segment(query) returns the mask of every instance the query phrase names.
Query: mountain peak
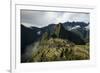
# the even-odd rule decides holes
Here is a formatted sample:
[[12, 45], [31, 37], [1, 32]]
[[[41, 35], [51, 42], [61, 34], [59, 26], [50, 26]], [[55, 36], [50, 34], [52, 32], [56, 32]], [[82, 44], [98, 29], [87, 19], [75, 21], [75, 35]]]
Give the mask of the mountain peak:
[[58, 23], [57, 25], [56, 23], [56, 28], [60, 28], [59, 29], [63, 28], [63, 24], [62, 23]]
[[62, 36], [63, 32], [64, 34], [66, 30], [64, 29], [66, 28], [64, 28], [62, 23], [58, 23], [60, 24], [56, 24], [54, 31], [52, 35], [53, 38], [63, 38]]

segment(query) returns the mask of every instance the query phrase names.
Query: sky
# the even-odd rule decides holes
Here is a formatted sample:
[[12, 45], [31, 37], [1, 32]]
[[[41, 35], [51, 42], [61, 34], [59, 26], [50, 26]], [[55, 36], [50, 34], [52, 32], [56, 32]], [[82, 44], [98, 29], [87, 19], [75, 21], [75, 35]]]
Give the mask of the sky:
[[83, 22], [88, 23], [90, 19], [89, 16], [89, 14], [87, 13], [82, 13], [68, 12], [61, 12], [47, 11], [42, 11], [28, 10], [21, 10], [21, 24], [22, 24], [27, 27], [29, 27], [33, 26], [41, 28], [42, 27], [46, 26], [50, 24], [54, 24], [63, 23], [68, 21], [69, 22], [74, 22], [72, 21], [79, 22]]

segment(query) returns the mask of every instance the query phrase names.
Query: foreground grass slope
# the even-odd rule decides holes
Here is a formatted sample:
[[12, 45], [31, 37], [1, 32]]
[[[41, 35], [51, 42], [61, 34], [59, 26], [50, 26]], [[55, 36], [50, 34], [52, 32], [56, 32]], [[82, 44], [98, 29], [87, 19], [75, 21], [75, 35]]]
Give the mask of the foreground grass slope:
[[32, 58], [31, 56], [30, 62], [43, 62], [47, 61], [45, 62], [50, 61], [57, 61], [72, 60], [84, 60], [89, 59], [89, 44], [83, 45], [76, 45], [73, 43], [67, 40], [65, 40], [58, 38], [51, 38], [47, 40], [45, 38], [45, 40], [40, 42], [39, 46], [37, 47], [38, 49], [37, 53], [36, 51], [33, 51]]

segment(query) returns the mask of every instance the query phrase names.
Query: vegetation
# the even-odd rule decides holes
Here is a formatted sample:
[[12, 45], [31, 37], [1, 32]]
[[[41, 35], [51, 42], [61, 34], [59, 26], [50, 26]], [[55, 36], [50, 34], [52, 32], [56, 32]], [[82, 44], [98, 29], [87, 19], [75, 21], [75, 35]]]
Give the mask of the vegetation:
[[43, 41], [39, 44], [38, 49], [39, 49], [38, 52], [33, 52], [32, 59], [29, 61], [34, 62], [38, 62], [53, 61], [57, 61], [72, 60], [84, 60], [89, 59], [89, 45], [88, 44], [84, 45], [76, 45], [73, 43], [67, 40], [60, 39], [58, 38], [52, 39], [54, 38], [51, 38], [47, 41], [48, 40], [44, 41]]

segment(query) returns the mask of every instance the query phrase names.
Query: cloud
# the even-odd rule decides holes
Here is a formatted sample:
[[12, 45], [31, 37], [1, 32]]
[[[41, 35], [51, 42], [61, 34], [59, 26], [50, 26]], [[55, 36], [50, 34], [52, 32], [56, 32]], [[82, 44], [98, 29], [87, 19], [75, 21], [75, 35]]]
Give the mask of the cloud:
[[56, 24], [60, 22], [63, 22], [61, 23], [69, 21], [71, 22], [74, 21], [81, 21], [82, 23], [82, 21], [87, 23], [88, 21], [89, 23], [89, 14], [85, 13], [78, 13], [64, 12], [55, 12], [45, 11], [41, 11], [27, 10], [21, 10], [21, 24], [22, 24], [28, 27], [34, 26], [39, 27], [43, 27], [48, 25], [49, 24], [55, 23]]
[[81, 27], [78, 25], [76, 26], [75, 26], [69, 29], [70, 30], [76, 29]]

